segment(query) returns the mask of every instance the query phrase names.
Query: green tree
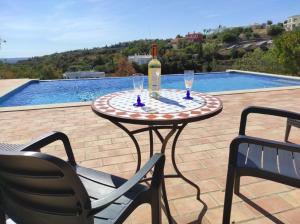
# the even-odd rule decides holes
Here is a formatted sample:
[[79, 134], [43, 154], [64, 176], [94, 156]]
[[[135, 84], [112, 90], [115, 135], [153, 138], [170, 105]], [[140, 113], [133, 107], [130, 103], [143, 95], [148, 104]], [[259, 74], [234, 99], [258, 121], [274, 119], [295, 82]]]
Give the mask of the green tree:
[[252, 33], [253, 31], [251, 27], [245, 27], [243, 30], [244, 33]]
[[203, 65], [204, 71], [206, 71], [208, 72], [212, 71], [213, 67], [212, 65], [215, 60], [215, 58], [218, 48], [217, 42], [215, 41], [211, 41], [213, 42], [208, 42], [204, 44], [203, 45], [203, 57], [204, 61]]
[[254, 33], [252, 34], [253, 38], [260, 38], [260, 34], [258, 33]]
[[242, 58], [236, 60], [233, 66], [234, 69], [263, 72], [276, 73], [284, 73], [284, 67], [278, 64], [278, 61], [274, 53], [274, 50], [270, 50], [267, 52], [262, 51], [262, 50], [258, 48], [253, 51], [255, 52], [249, 52], [245, 54]]
[[96, 65], [94, 68], [95, 72], [96, 71], [102, 72], [107, 70], [106, 69], [105, 65]]
[[283, 65], [289, 74], [297, 75], [296, 74], [300, 75], [300, 30], [297, 30], [292, 32], [287, 32], [285, 33], [274, 41], [276, 58], [277, 57], [278, 57], [279, 63]]
[[283, 27], [283, 23], [279, 22], [278, 21], [277, 25]]
[[209, 58], [214, 56], [216, 52], [218, 47], [217, 42], [208, 42], [204, 44], [203, 45], [203, 54], [205, 58]]
[[267, 22], [267, 26], [268, 24], [269, 26], [273, 24], [274, 23], [270, 20], [268, 20]]
[[267, 28], [267, 34], [270, 36], [277, 36], [283, 33], [284, 32], [284, 28], [281, 26], [275, 25], [271, 25], [271, 26]]
[[54, 79], [59, 77], [55, 74], [55, 70], [52, 66], [46, 65], [48, 66], [43, 66], [40, 72], [40, 76], [39, 78], [44, 80], [49, 79]]
[[222, 42], [227, 43], [231, 43], [236, 42], [238, 38], [237, 34], [234, 33], [229, 31], [225, 31], [227, 32], [224, 32], [221, 38], [222, 40]]
[[245, 36], [248, 41], [252, 35], [250, 32], [246, 32], [248, 33], [245, 33]]
[[104, 65], [105, 63], [103, 56], [101, 54], [97, 55], [97, 56], [93, 63], [94, 66], [100, 65]]

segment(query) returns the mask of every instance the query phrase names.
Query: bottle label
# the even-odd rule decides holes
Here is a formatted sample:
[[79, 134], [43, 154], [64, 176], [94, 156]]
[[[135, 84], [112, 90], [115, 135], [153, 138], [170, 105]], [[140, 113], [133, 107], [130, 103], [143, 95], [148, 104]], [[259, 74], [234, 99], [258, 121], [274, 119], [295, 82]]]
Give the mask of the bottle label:
[[152, 86], [151, 90], [154, 91], [158, 92], [160, 89], [160, 79], [161, 73], [160, 68], [151, 68], [151, 80], [152, 78], [151, 82]]

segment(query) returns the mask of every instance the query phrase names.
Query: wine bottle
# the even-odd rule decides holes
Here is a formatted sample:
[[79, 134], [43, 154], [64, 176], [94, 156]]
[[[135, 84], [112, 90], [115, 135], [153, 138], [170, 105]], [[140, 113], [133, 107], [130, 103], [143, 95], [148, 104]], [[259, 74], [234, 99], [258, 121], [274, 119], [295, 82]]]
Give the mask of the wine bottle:
[[159, 60], [157, 58], [157, 44], [153, 44], [151, 53], [152, 55], [152, 61], [151, 59], [148, 65], [148, 88], [150, 97], [157, 99], [159, 98], [159, 94], [161, 82], [161, 64]]

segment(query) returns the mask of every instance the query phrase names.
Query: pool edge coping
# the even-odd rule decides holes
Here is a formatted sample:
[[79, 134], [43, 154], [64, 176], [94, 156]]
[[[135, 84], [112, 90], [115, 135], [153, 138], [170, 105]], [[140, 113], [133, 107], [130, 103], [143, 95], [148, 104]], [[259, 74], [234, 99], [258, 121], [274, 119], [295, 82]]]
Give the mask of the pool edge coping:
[[[91, 106], [91, 105], [93, 101], [88, 101], [84, 102], [65, 103], [53, 104], [48, 104], [40, 105], [26, 106], [6, 107], [4, 107], [0, 108], [0, 113], [3, 112], [7, 112], [24, 111], [33, 110], [52, 109], [67, 108], [76, 107]], [[212, 95], [217, 96], [226, 95], [241, 94], [252, 93], [265, 92], [276, 91], [291, 90], [300, 89], [300, 86], [290, 86], [288, 87], [283, 87], [269, 88], [261, 89], [263, 88], [258, 89], [238, 90], [232, 91], [212, 92], [208, 92], [206, 93]]]
[[[21, 79], [19, 80], [23, 80], [23, 82], [10, 87], [6, 90], [4, 91], [0, 91], [0, 99], [7, 96], [7, 95], [11, 94], [20, 89], [25, 87], [31, 83], [31, 82], [38, 81], [38, 79]], [[11, 79], [14, 80], [16, 79]]]
[[[0, 107], [0, 112], [5, 112], [24, 111], [31, 110], [52, 109], [62, 108], [77, 107], [88, 106], [92, 104], [92, 101], [88, 101], [84, 102], [80, 102], [64, 103], [52, 104], [34, 105], [26, 106], [4, 107]], [[207, 94], [216, 95], [214, 96], [223, 95], [241, 94], [250, 93], [263, 92], [274, 91], [291, 90], [296, 89], [300, 89], [300, 86], [286, 86], [284, 87], [263, 88], [255, 89], [237, 90], [229, 91], [211, 92], [207, 92]], [[252, 74], [267, 76], [293, 79], [300, 80], [300, 77], [291, 76], [287, 75], [283, 75], [268, 73], [256, 72], [240, 70], [228, 69], [224, 72], [229, 72], [233, 73], [237, 72], [241, 73]], [[38, 79], [29, 79], [28, 82], [18, 86], [18, 87], [7, 93], [5, 95], [9, 94], [24, 86], [33, 81], [35, 81]]]
[[239, 73], [252, 74], [266, 76], [282, 78], [293, 79], [300, 80], [300, 77], [296, 76], [287, 75], [279, 74], [270, 73], [258, 72], [243, 70], [227, 69], [226, 68], [225, 72], [234, 73]]

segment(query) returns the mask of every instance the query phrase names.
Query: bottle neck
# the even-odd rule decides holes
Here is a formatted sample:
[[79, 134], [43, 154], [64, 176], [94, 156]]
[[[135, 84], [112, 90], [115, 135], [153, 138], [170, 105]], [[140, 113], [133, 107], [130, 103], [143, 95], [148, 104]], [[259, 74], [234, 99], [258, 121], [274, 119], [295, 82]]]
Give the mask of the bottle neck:
[[157, 46], [158, 45], [154, 44], [152, 46], [152, 53], [151, 51], [152, 57], [153, 59], [157, 59]]

